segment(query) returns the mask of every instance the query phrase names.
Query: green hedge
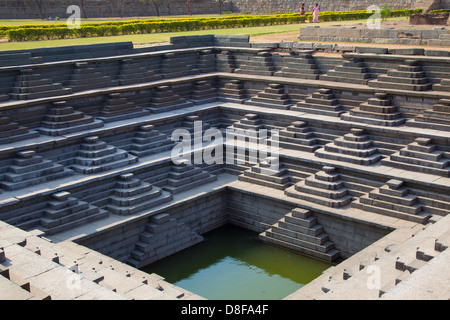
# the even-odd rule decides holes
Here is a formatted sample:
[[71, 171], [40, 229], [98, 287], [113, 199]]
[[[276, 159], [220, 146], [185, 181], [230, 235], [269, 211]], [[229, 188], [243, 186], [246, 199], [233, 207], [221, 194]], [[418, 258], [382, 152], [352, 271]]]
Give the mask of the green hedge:
[[437, 13], [446, 12], [450, 12], [450, 9], [439, 9], [437, 10], [432, 10], [428, 13]]
[[[293, 14], [228, 16], [217, 18], [162, 19], [131, 20], [125, 21], [111, 21], [102, 23], [82, 24], [80, 29], [69, 29], [66, 24], [47, 25], [0, 26], [0, 36], [7, 36], [9, 41], [29, 41], [59, 39], [69, 38], [92, 37], [123, 35], [183, 31], [206, 30], [225, 28], [234, 28], [264, 26], [283, 24], [290, 24], [303, 23], [307, 20], [312, 21], [312, 14], [300, 15], [298, 12]], [[366, 19], [373, 14], [365, 11], [322, 12], [319, 15], [320, 21], [336, 21]], [[413, 9], [411, 10], [396, 10], [392, 11], [392, 16], [404, 16], [406, 11], [413, 13], [422, 12], [422, 9]]]

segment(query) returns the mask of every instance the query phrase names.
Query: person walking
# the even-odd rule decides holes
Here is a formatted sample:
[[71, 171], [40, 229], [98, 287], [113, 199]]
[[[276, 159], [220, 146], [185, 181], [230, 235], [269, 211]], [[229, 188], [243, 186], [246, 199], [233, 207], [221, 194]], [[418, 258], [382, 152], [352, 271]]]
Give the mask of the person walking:
[[313, 9], [313, 23], [319, 23], [318, 15], [319, 15], [320, 6], [316, 3]]
[[300, 9], [300, 15], [305, 15], [305, 11], [304, 4], [303, 2]]

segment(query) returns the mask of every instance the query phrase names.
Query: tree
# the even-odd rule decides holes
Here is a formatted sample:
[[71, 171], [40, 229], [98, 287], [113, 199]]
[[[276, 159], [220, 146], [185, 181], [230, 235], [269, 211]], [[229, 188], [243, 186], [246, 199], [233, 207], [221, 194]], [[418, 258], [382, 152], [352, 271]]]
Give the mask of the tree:
[[381, 9], [380, 13], [381, 15], [382, 21], [386, 21], [388, 17], [390, 17], [392, 14], [392, 10], [393, 9], [389, 8], [388, 4], [384, 4], [386, 5]]
[[218, 0], [219, 8], [219, 14], [222, 14], [222, 8], [224, 1], [225, 0]]
[[86, 9], [86, 1], [88, 0], [79, 0], [79, 4], [81, 12], [81, 18], [87, 18]]
[[192, 0], [188, 0], [186, 1], [187, 7], [187, 11], [189, 15], [192, 15]]
[[154, 5], [158, 18], [160, 15], [160, 7], [165, 3], [167, 3], [171, 1], [169, 0], [138, 0], [142, 2], [152, 3]]

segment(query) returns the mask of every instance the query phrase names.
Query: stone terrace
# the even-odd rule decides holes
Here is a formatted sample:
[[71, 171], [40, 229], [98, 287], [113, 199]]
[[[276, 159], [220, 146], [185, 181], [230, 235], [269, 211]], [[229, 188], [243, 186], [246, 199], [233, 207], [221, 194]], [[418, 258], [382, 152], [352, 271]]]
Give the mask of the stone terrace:
[[[0, 58], [0, 144], [0, 299], [204, 299], [168, 283], [158, 275], [144, 273], [137, 269], [202, 241], [202, 234], [228, 222], [257, 232], [261, 240], [334, 263], [323, 275], [285, 299], [387, 299], [410, 298], [449, 299], [448, 290], [444, 293], [438, 283], [447, 283], [450, 195], [450, 146], [449, 103], [450, 59], [448, 51], [411, 50], [391, 51], [387, 48], [349, 47], [340, 57], [315, 54], [317, 50], [340, 50], [337, 45], [318, 45], [305, 51], [300, 43], [252, 44], [246, 36], [211, 36], [173, 37], [170, 45], [136, 48], [127, 43], [16, 52], [13, 62]], [[178, 165], [171, 160], [171, 152], [181, 144], [176, 134], [189, 135], [194, 142]], [[378, 266], [385, 276], [375, 291], [366, 285], [367, 269]], [[218, 132], [229, 139], [214, 142], [225, 149], [237, 151], [238, 155], [211, 153], [212, 136]], [[254, 154], [266, 142], [267, 154], [259, 160]], [[208, 152], [216, 161], [207, 164], [201, 157]], [[67, 291], [67, 284], [76, 288]]]

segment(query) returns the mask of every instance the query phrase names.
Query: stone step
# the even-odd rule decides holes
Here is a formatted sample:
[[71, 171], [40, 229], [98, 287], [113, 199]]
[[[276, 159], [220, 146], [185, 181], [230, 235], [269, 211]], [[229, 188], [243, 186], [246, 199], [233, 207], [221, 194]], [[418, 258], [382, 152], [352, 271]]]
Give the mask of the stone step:
[[324, 150], [331, 153], [336, 153], [344, 155], [348, 155], [363, 158], [367, 158], [379, 153], [377, 148], [372, 146], [372, 142], [364, 143], [352, 143], [341, 138], [338, 138], [332, 142], [325, 145]]
[[11, 166], [9, 171], [4, 174], [4, 178], [6, 181], [14, 183], [29, 180], [41, 176], [59, 172], [63, 171], [63, 167], [59, 165], [55, 164], [49, 160], [42, 160], [35, 164], [23, 167]]
[[323, 192], [315, 192], [320, 194], [324, 194], [325, 196], [318, 195], [309, 193], [312, 189], [307, 189], [307, 191], [300, 191], [300, 192], [296, 190], [295, 185], [285, 189], [285, 194], [288, 196], [297, 198], [303, 200], [308, 201], [325, 206], [336, 208], [345, 206], [349, 204], [353, 199], [353, 197], [349, 195], [346, 195], [341, 198], [333, 199], [328, 197], [328, 195]]
[[325, 75], [320, 75], [320, 80], [338, 82], [342, 82], [355, 84], [359, 84], [366, 85], [369, 79], [371, 78], [365, 78], [361, 79], [350, 77], [343, 75], [335, 75], [323, 74]]
[[430, 84], [427, 78], [418, 78], [410, 77], [406, 78], [402, 77], [396, 77], [391, 75], [383, 76], [385, 75], [381, 75], [379, 76], [378, 77], [378, 81], [383, 82], [401, 84], [406, 84], [419, 85]]
[[301, 232], [298, 232], [288, 228], [284, 228], [288, 225], [286, 223], [281, 226], [280, 223], [276, 223], [270, 228], [265, 232], [271, 232], [276, 233], [280, 235], [285, 236], [307, 242], [316, 245], [323, 245], [328, 242], [330, 244], [328, 235], [324, 233], [322, 233], [316, 236], [312, 236]]
[[77, 156], [74, 161], [79, 164], [87, 165], [95, 165], [100, 164], [114, 160], [119, 158], [120, 155], [124, 156], [124, 153], [118, 153], [117, 147], [110, 145], [103, 147], [105, 148], [94, 150], [78, 150]]
[[[379, 189], [373, 190], [368, 194], [369, 198], [382, 201], [387, 202], [393, 205], [399, 204], [400, 205], [409, 207], [411, 206], [415, 206], [417, 203], [418, 195], [408, 194], [406, 187], [400, 196], [396, 196], [383, 191], [382, 187]], [[421, 210], [421, 206], [418, 204], [416, 208], [410, 210], [415, 214]], [[384, 191], [389, 191], [388, 189]], [[399, 191], [404, 189], [400, 189]]]
[[210, 174], [209, 175], [201, 179], [188, 181], [188, 179], [182, 184], [181, 185], [174, 181], [172, 181], [173, 184], [177, 184], [176, 186], [170, 185], [170, 184], [163, 187], [163, 189], [172, 193], [172, 194], [176, 194], [185, 191], [190, 190], [201, 185], [212, 182], [217, 180], [217, 176]]
[[371, 87], [389, 89], [407, 90], [414, 91], [425, 91], [430, 90], [432, 89], [432, 85], [431, 83], [427, 84], [409, 84], [401, 83], [385, 82], [377, 80], [369, 80], [367, 84]]
[[363, 203], [361, 201], [362, 197], [351, 203], [351, 206], [360, 210], [372, 212], [388, 216], [405, 220], [423, 224], [427, 223], [430, 217], [429, 213], [423, 212], [418, 213], [420, 214], [415, 215], [385, 208]]
[[289, 110], [309, 113], [329, 116], [338, 117], [345, 112], [340, 105], [333, 106], [321, 105], [314, 104], [314, 105], [302, 103], [297, 103], [297, 105], [291, 106]]
[[173, 187], [178, 187], [197, 181], [199, 181], [208, 177], [209, 173], [200, 169], [199, 171], [192, 175], [182, 178], [174, 179], [172, 178], [168, 178], [167, 181], [168, 186]]
[[138, 188], [120, 189], [116, 189], [112, 192], [115, 193], [111, 196], [109, 198], [110, 203], [116, 206], [133, 206], [160, 196], [162, 193], [159, 188], [154, 188], [149, 184], [144, 184]]
[[[73, 198], [75, 203], [64, 207], [59, 209], [57, 209], [49, 208], [44, 210], [44, 218], [42, 219], [52, 221], [68, 215], [77, 213], [81, 211], [84, 211], [90, 208], [90, 206], [87, 202], [79, 201], [75, 198]], [[45, 226], [47, 225], [42, 224]]]
[[72, 93], [72, 90], [69, 88], [61, 88], [63, 89], [59, 89], [46, 91], [31, 93], [15, 94], [17, 93], [9, 93], [9, 96], [11, 100], [26, 100], [44, 98], [58, 96], [68, 95]]
[[23, 87], [25, 86], [17, 87], [13, 87], [11, 92], [17, 94], [22, 94], [35, 93], [51, 91], [56, 90], [60, 90], [62, 89], [62, 85], [57, 83], [56, 84], [52, 83], [51, 82], [50, 80], [46, 81], [47, 80], [40, 80], [45, 82], [46, 83], [34, 84], [30, 87]]
[[384, 119], [384, 116], [380, 116], [379, 114], [366, 112], [357, 109], [353, 109], [348, 113], [344, 113], [340, 116], [341, 120], [352, 122], [370, 124], [382, 126], [391, 127], [407, 124], [406, 118], [402, 118], [400, 113], [389, 117], [393, 119]]
[[367, 112], [375, 113], [388, 114], [398, 114], [397, 109], [397, 107], [388, 105], [386, 106], [382, 106], [373, 104], [369, 102], [370, 103], [363, 103], [359, 105], [359, 110]]
[[276, 179], [270, 179], [273, 177], [255, 174], [244, 170], [244, 174], [238, 176], [238, 180], [246, 182], [264, 186], [280, 190], [284, 190], [285, 188], [289, 187], [291, 183], [290, 184], [289, 176], [279, 177], [279, 181], [276, 181]]
[[162, 204], [170, 201], [174, 198], [170, 193], [162, 192], [160, 188], [156, 188], [149, 194], [140, 199], [141, 200], [145, 199], [145, 201], [139, 201], [138, 203], [130, 204], [129, 206], [125, 205], [126, 200], [122, 201], [121, 205], [109, 204], [105, 207], [105, 209], [116, 215], [130, 215], [138, 213], [151, 208]]
[[378, 153], [363, 157], [349, 154], [341, 154], [335, 151], [331, 152], [323, 148], [315, 151], [315, 155], [320, 158], [345, 162], [350, 163], [367, 166], [376, 163], [380, 161], [384, 157]]
[[[394, 211], [405, 213], [412, 215], [416, 215], [420, 213], [423, 209], [423, 205], [419, 204], [416, 204], [414, 198], [410, 199], [411, 198], [405, 198], [404, 201], [410, 200], [414, 203], [410, 205], [405, 205], [401, 204], [398, 198], [391, 197], [389, 198], [385, 195], [381, 195], [374, 192], [372, 192], [368, 195], [358, 198], [360, 199], [360, 203], [370, 205], [376, 207], [388, 209]], [[390, 202], [389, 199], [395, 199], [396, 202]]]
[[[398, 162], [403, 162], [403, 163], [416, 165], [439, 169], [444, 169], [448, 167], [448, 161], [446, 160], [434, 161], [421, 158], [408, 156], [399, 152], [401, 153], [395, 153], [390, 156], [390, 160]], [[417, 153], [413, 154], [417, 156]]]
[[[334, 245], [331, 241], [327, 241], [321, 244], [317, 244], [297, 237], [299, 235], [293, 232], [290, 232], [285, 229], [284, 230], [280, 228], [276, 231], [271, 228], [265, 231], [266, 236], [281, 240], [287, 242], [312, 250], [322, 253], [326, 253], [332, 249], [334, 249]], [[282, 231], [284, 233], [279, 233], [278, 231]], [[318, 239], [314, 241], [319, 241]]]
[[91, 212], [89, 215], [82, 217], [78, 216], [72, 220], [68, 218], [65, 222], [51, 228], [39, 227], [45, 234], [47, 236], [59, 233], [76, 228], [77, 227], [83, 225], [102, 219], [107, 218], [110, 214], [105, 210], [103, 210], [96, 208], [96, 210]]
[[280, 71], [274, 72], [274, 76], [292, 78], [304, 79], [317, 80], [319, 79], [320, 71], [315, 69], [310, 69], [304, 70], [307, 72], [302, 72], [294, 70], [284, 68]]
[[19, 181], [15, 182], [7, 181], [4, 180], [0, 182], [0, 187], [4, 189], [9, 191], [13, 191], [17, 190], [31, 186], [58, 179], [73, 175], [74, 171], [65, 168], [59, 165], [55, 164], [54, 167], [47, 170], [40, 171], [36, 173], [36, 177], [32, 177], [28, 180]]
[[90, 174], [99, 173], [122, 167], [133, 164], [138, 162], [138, 158], [134, 156], [130, 156], [127, 152], [122, 150], [118, 150], [117, 153], [112, 156], [108, 156], [107, 158], [97, 159], [96, 165], [89, 165], [91, 159], [81, 158], [78, 159], [79, 163], [72, 164], [70, 167], [78, 173], [85, 174]]
[[396, 161], [394, 161], [391, 159], [381, 159], [382, 165], [383, 165], [392, 167], [407, 170], [408, 171], [412, 171], [425, 173], [443, 176], [445, 177], [449, 177], [449, 170], [443, 169], [434, 168], [416, 164]]
[[332, 261], [339, 257], [339, 251], [332, 249], [325, 253], [319, 252], [318, 251], [303, 247], [287, 241], [283, 241], [283, 239], [275, 239], [268, 235], [264, 232], [259, 235], [259, 237], [261, 240], [278, 246], [290, 249], [294, 251], [320, 259], [327, 261]]
[[[249, 105], [274, 109], [289, 110], [292, 106], [292, 104], [283, 104], [273, 103], [274, 101], [267, 102], [265, 101], [254, 101], [254, 98], [250, 99], [252, 100], [248, 100], [244, 101], [244, 104]], [[261, 100], [263, 99], [258, 99]]]
[[[293, 217], [290, 213], [284, 217], [277, 222], [280, 227], [311, 236], [316, 237], [324, 233], [323, 231], [323, 227], [317, 224], [317, 219], [314, 217], [306, 219], [301, 219]], [[319, 237], [322, 238], [324, 237]]]
[[[329, 197], [333, 198], [339, 198], [346, 194], [344, 182], [342, 180], [328, 181], [320, 180], [315, 177], [311, 176], [305, 179], [304, 178], [304, 182], [305, 188], [310, 187], [317, 189], [336, 191], [336, 192], [335, 196], [334, 194]], [[296, 188], [297, 192], [302, 190]]]
[[78, 205], [61, 210], [58, 212], [51, 210], [44, 210], [44, 218], [40, 218], [41, 225], [46, 228], [50, 229], [56, 226], [77, 220], [81, 218], [95, 214], [99, 212], [99, 209], [84, 202], [80, 202]]

